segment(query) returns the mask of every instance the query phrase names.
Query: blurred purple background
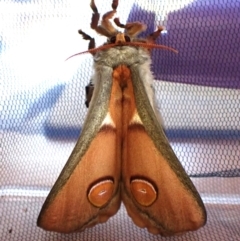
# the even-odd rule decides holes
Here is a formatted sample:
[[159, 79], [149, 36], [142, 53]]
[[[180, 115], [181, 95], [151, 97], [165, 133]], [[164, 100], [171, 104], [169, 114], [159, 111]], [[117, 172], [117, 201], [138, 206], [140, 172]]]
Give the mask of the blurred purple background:
[[[168, 51], [153, 50], [152, 56], [153, 60], [153, 71], [156, 78], [162, 80], [199, 85], [229, 88], [240, 88], [240, 70], [239, 66], [240, 60], [240, 33], [239, 29], [240, 23], [240, 1], [233, 1], [221, 0], [215, 1], [211, 0], [209, 1], [199, 0], [190, 4], [184, 8], [173, 12], [168, 15], [166, 27], [167, 31], [157, 43], [173, 47], [179, 51], [177, 55]], [[136, 5], [132, 9], [128, 21], [141, 21], [141, 19], [148, 19], [149, 23], [153, 23], [156, 13], [143, 10]], [[150, 24], [148, 27], [148, 32], [154, 31], [154, 26]]]

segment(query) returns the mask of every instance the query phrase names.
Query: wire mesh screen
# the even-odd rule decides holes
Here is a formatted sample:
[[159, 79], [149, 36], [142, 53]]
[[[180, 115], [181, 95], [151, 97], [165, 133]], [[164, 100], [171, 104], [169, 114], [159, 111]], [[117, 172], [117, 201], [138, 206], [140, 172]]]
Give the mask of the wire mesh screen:
[[[77, 56], [65, 61], [70, 55], [87, 50], [88, 43], [82, 40], [76, 30], [82, 29], [96, 38], [98, 46], [104, 43], [105, 39], [96, 35], [90, 28], [91, 12], [88, 1], [73, 0], [69, 1], [61, 0], [13, 1], [1, 0], [0, 5], [0, 34], [1, 124], [0, 128], [1, 138], [0, 189], [0, 240], [7, 240], [195, 240], [240, 240], [240, 70], [239, 66], [240, 50], [239, 40], [240, 4], [238, 0], [206, 1], [202, 0], [160, 1], [156, 0], [120, 1], [117, 12], [122, 22], [141, 21], [149, 27], [142, 37], [155, 30], [158, 25], [165, 25], [165, 30], [158, 42], [175, 48], [180, 52], [176, 54], [166, 51], [152, 50], [152, 69], [155, 80], [156, 101], [162, 117], [164, 128], [173, 148], [187, 172], [196, 186], [207, 208], [208, 218], [206, 226], [195, 232], [191, 232], [181, 236], [165, 238], [150, 234], [146, 230], [135, 227], [122, 205], [119, 212], [106, 223], [98, 225], [83, 232], [65, 235], [42, 230], [36, 226], [37, 216], [45, 199], [71, 152], [80, 133], [87, 110], [84, 104], [85, 98], [85, 87], [89, 82], [93, 73], [91, 54]], [[104, 13], [111, 10], [111, 0], [106, 1], [96, 0], [99, 12]]]

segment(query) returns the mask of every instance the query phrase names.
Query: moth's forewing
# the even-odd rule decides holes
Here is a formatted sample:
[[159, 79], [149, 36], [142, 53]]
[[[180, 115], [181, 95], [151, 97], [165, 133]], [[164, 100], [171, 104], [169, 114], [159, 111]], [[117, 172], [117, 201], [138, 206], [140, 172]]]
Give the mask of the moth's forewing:
[[122, 120], [118, 118], [118, 112], [112, 113], [110, 117], [109, 111], [112, 83], [112, 79], [108, 79], [112, 72], [100, 70], [95, 75], [96, 85], [87, 116], [81, 135], [69, 159], [52, 189], [45, 202], [39, 215], [37, 224], [44, 229], [54, 231], [67, 233], [77, 231], [81, 231], [98, 223], [104, 222], [118, 211], [120, 204], [120, 189], [119, 185], [121, 168], [120, 157], [121, 159], [121, 129], [118, 129], [119, 124], [113, 122], [113, 119], [118, 122]]
[[204, 225], [206, 221], [206, 211], [202, 201], [196, 189], [177, 158], [164, 134], [164, 133], [157, 117], [156, 111], [152, 105], [150, 100], [151, 94], [147, 93], [147, 89], [144, 83], [151, 75], [148, 67], [145, 63], [131, 66], [129, 70], [131, 74], [128, 84], [124, 91], [123, 104], [123, 114], [129, 117], [124, 117], [123, 141], [122, 178], [122, 198], [129, 214], [137, 225], [141, 227], [147, 227], [150, 232], [166, 236], [195, 230]]

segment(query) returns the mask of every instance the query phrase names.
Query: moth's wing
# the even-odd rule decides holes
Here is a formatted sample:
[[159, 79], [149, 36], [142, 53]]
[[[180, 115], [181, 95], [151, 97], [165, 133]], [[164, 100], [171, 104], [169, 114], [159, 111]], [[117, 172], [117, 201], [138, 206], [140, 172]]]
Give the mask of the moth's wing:
[[[37, 224], [44, 229], [54, 231], [68, 233], [68, 232], [81, 231], [100, 222], [105, 222], [108, 218], [116, 213], [120, 205], [120, 189], [119, 185], [120, 173], [120, 159], [119, 140], [114, 124], [108, 114], [108, 107], [111, 90], [111, 73], [105, 72], [101, 74], [102, 78], [98, 80], [98, 84], [95, 88], [89, 111], [80, 137], [69, 159], [47, 198], [43, 206], [38, 218]], [[106, 81], [104, 84], [100, 81]]]
[[[196, 189], [177, 158], [168, 142], [147, 97], [145, 89], [142, 83], [141, 78], [135, 68], [131, 69], [132, 74], [134, 94], [136, 103], [135, 112], [128, 124], [124, 137], [123, 150], [122, 177], [123, 182], [122, 187], [122, 198], [128, 213], [136, 224], [141, 227], [146, 227], [151, 232], [156, 234], [159, 233], [164, 236], [176, 234], [197, 229], [205, 224], [206, 220], [206, 213], [204, 205]], [[129, 107], [126, 104], [126, 113], [129, 108], [134, 110], [133, 106]]]

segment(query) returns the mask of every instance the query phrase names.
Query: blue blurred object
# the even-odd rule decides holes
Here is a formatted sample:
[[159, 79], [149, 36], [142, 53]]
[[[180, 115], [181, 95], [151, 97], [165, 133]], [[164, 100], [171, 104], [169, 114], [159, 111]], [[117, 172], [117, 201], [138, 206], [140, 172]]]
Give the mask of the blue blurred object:
[[13, 96], [5, 101], [2, 112], [1, 117], [1, 130], [14, 131], [20, 132], [26, 134], [41, 134], [43, 133], [46, 120], [48, 117], [49, 113], [53, 108], [65, 87], [65, 85], [59, 84], [52, 88], [47, 90], [35, 99], [30, 98], [33, 94], [36, 98], [36, 94], [27, 92], [23, 93], [19, 96]]

